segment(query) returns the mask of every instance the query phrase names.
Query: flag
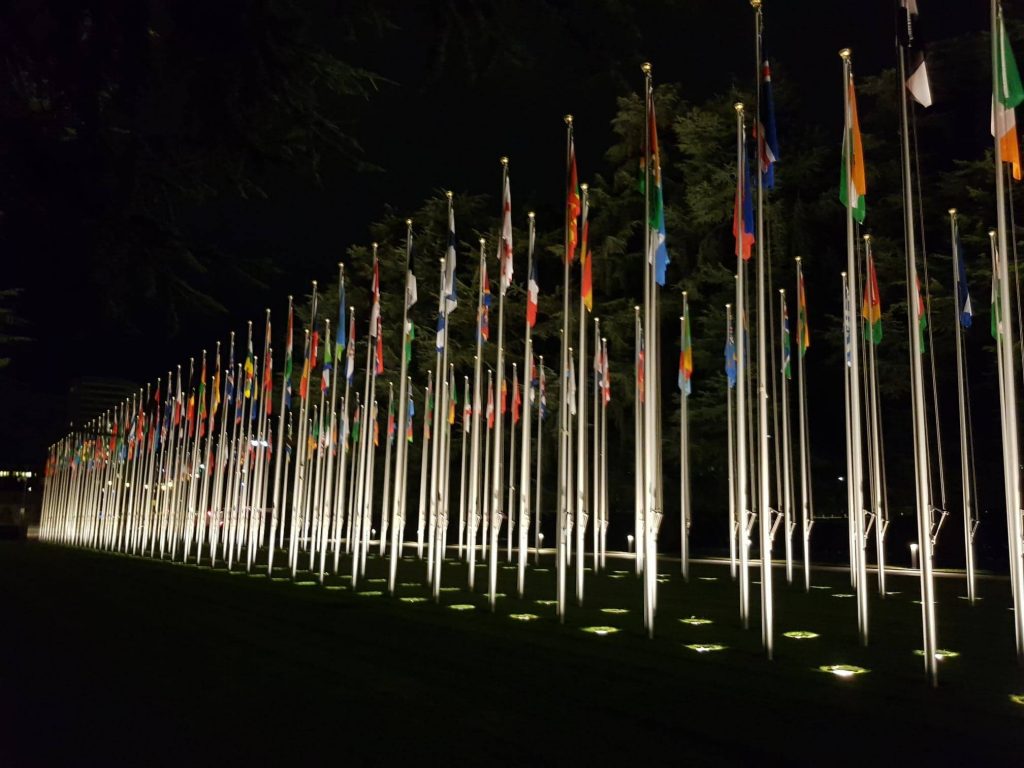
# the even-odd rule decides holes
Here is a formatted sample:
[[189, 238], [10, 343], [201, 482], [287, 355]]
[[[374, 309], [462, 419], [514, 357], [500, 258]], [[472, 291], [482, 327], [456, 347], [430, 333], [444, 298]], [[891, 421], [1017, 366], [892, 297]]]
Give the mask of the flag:
[[798, 316], [797, 321], [798, 347], [800, 356], [803, 357], [810, 345], [809, 332], [807, 317], [807, 307], [804, 283], [802, 271], [798, 275]]
[[380, 315], [378, 313], [377, 318], [375, 354], [375, 373], [379, 376], [384, 373], [384, 358], [383, 345], [382, 322]]
[[387, 436], [389, 440], [394, 438], [396, 430], [396, 425], [394, 401], [392, 398], [389, 402], [387, 430]]
[[443, 289], [444, 301], [443, 307], [446, 315], [457, 308], [457, 290], [455, 278], [456, 260], [456, 250], [457, 242], [455, 232], [453, 207], [449, 206], [448, 235]]
[[369, 326], [369, 335], [371, 338], [375, 337], [378, 326], [378, 321], [380, 317], [380, 288], [379, 261], [374, 257], [373, 271], [372, 292], [372, 302]]
[[500, 386], [500, 412], [503, 416], [507, 411], [507, 383], [506, 379], [502, 378]]
[[264, 368], [264, 395], [266, 413], [269, 417], [272, 413], [272, 387], [273, 377], [272, 350], [268, 349], [268, 353]]
[[415, 327], [411, 319], [406, 321], [406, 328], [404, 344], [404, 350], [406, 362], [411, 364], [412, 360], [412, 343], [415, 337]]
[[220, 388], [221, 375], [219, 351], [215, 363], [215, 370], [212, 382], [212, 386], [213, 390], [211, 394], [210, 415], [211, 420], [215, 417], [221, 401]]
[[932, 102], [929, 80], [926, 67], [924, 41], [919, 33], [917, 0], [898, 0], [897, 36], [900, 44], [909, 56], [907, 68], [908, 75], [905, 85], [915, 100], [925, 107], [931, 106]]
[[1015, 107], [1024, 101], [1024, 90], [1013, 52], [1003, 23], [1001, 11], [998, 20], [999, 29], [998, 38], [997, 65], [999, 69], [997, 80], [997, 91], [993, 100], [992, 135], [998, 138], [1002, 161], [1011, 164], [1014, 179], [1021, 180], [1021, 164], [1015, 117]]
[[731, 324], [728, 327], [727, 337], [724, 351], [725, 361], [725, 370], [729, 389], [734, 388], [737, 381], [737, 352], [736, 345]]
[[958, 279], [957, 277], [958, 289], [958, 309], [961, 326], [966, 329], [971, 327], [972, 323], [973, 314], [966, 273], [965, 266], [963, 259], [963, 251], [958, 235], [956, 243], [956, 251], [955, 256], [957, 263]]
[[446, 323], [446, 319], [444, 309], [444, 300], [442, 296], [439, 308], [437, 318], [435, 345], [436, 350], [439, 355], [444, 351], [444, 343]]
[[346, 347], [346, 337], [345, 333], [346, 317], [346, 294], [344, 280], [342, 277], [339, 282], [339, 307], [336, 331], [336, 337], [334, 359], [340, 362], [343, 353]]
[[457, 387], [455, 386], [454, 377], [452, 377], [450, 388], [450, 392], [448, 418], [449, 425], [454, 425], [456, 421], [457, 408], [458, 404], [457, 393]]
[[653, 185], [649, 208], [650, 251], [647, 260], [655, 266], [655, 278], [658, 285], [664, 286], [666, 279], [666, 269], [670, 260], [667, 252], [663, 193], [658, 142], [653, 88], [649, 86], [647, 94], [647, 114], [649, 141], [649, 158], [644, 158], [642, 165], [643, 177], [645, 186], [649, 175]]
[[843, 322], [844, 352], [846, 367], [852, 367], [851, 342], [851, 320], [850, 293], [848, 284], [844, 280], [843, 294]]
[[542, 421], [546, 420], [547, 411], [546, 388], [546, 375], [542, 364], [539, 371], [539, 413]]
[[198, 419], [202, 422], [206, 414], [206, 390], [207, 368], [205, 353], [203, 357], [199, 386], [198, 389]]
[[584, 305], [588, 311], [593, 311], [592, 277], [592, 255], [589, 250], [589, 222], [588, 218], [589, 208], [589, 202], [588, 197], [584, 195], [582, 215], [582, 237], [580, 250], [581, 272], [581, 296]]
[[411, 392], [408, 397], [407, 419], [406, 438], [407, 442], [410, 443], [414, 442], [413, 419], [415, 412], [414, 404]]
[[862, 225], [866, 217], [866, 183], [862, 141], [857, 112], [855, 90], [851, 74], [847, 95], [850, 125], [844, 135], [839, 196], [841, 203], [851, 209], [853, 218]]
[[431, 434], [433, 417], [433, 392], [429, 383], [425, 395], [425, 408], [424, 431], [424, 440], [428, 442], [431, 438]]
[[993, 258], [992, 273], [991, 300], [991, 319], [990, 330], [992, 338], [998, 341], [1000, 337], [1001, 325], [1001, 317], [1002, 313], [999, 286], [999, 276], [998, 255], [994, 254]]
[[513, 278], [513, 246], [511, 216], [510, 185], [509, 176], [506, 169], [504, 182], [503, 201], [503, 220], [501, 236], [499, 247], [500, 287], [501, 295], [504, 295]]
[[466, 378], [464, 388], [463, 426], [465, 432], [467, 433], [471, 432], [472, 406], [468, 379]]
[[527, 287], [527, 301], [526, 314], [527, 322], [530, 328], [535, 327], [537, 315], [539, 292], [536, 257], [535, 257], [532, 264]]
[[308, 386], [311, 369], [311, 359], [309, 355], [307, 355], [304, 361], [302, 373], [300, 377], [300, 384], [299, 389], [300, 399], [304, 401], [306, 400], [308, 393]]
[[688, 305], [684, 305], [683, 328], [679, 363], [678, 384], [679, 389], [688, 397], [691, 393], [691, 382], [693, 369], [691, 332]]
[[783, 300], [782, 313], [782, 329], [783, 333], [782, 348], [782, 372], [787, 380], [791, 380], [791, 346], [788, 311], [788, 304]]
[[512, 408], [512, 424], [514, 425], [518, 423], [520, 419], [520, 411], [522, 403], [521, 398], [518, 376], [514, 376], [513, 381]]
[[375, 447], [379, 447], [379, 430], [378, 409], [375, 401], [372, 408], [373, 432], [372, 431], [373, 440], [373, 444]]
[[569, 364], [566, 376], [566, 390], [567, 402], [570, 414], [574, 416], [577, 414], [576, 375], [575, 377], [574, 358], [570, 353], [569, 360]]
[[774, 188], [774, 165], [779, 159], [779, 151], [776, 127], [770, 65], [768, 57], [764, 54], [761, 71], [761, 104], [762, 114], [758, 116], [758, 121], [755, 126], [754, 132], [757, 139], [761, 182], [763, 188], [769, 189]]
[[864, 330], [864, 339], [877, 345], [881, 342], [883, 334], [881, 308], [877, 276], [873, 258], [869, 255], [867, 262], [867, 276], [862, 305], [862, 317], [867, 321]]
[[416, 258], [415, 245], [410, 242], [409, 249], [408, 266], [406, 275], [405, 298], [405, 310], [409, 309], [418, 301], [418, 285], [415, 273], [415, 260]]
[[350, 314], [349, 325], [349, 329], [346, 354], [346, 379], [350, 384], [353, 379], [355, 367], [355, 321], [354, 314]]
[[354, 415], [351, 431], [351, 439], [354, 445], [359, 439], [361, 424], [361, 418], [362, 410], [361, 405], [357, 403]]
[[491, 302], [491, 295], [486, 264], [481, 265], [481, 275], [482, 293], [481, 304], [478, 310], [478, 321], [477, 336], [478, 340], [488, 341], [489, 337], [489, 310]]
[[566, 215], [567, 237], [568, 250], [565, 257], [570, 265], [574, 262], [578, 236], [577, 221], [581, 211], [581, 202], [579, 192], [573, 133], [570, 130], [569, 145], [569, 158], [567, 172]]
[[254, 370], [253, 350], [251, 332], [247, 344], [247, 353], [243, 368], [244, 376], [244, 397], [248, 398], [252, 396], [252, 387]]
[[610, 388], [610, 372], [608, 358], [607, 341], [602, 342], [602, 381], [601, 386], [603, 391], [604, 403], [606, 404], [611, 401]]
[[284, 406], [286, 410], [290, 409], [292, 389], [291, 382], [293, 371], [293, 338], [294, 334], [293, 323], [293, 308], [289, 300], [289, 307], [287, 333], [285, 343], [285, 357], [283, 377], [283, 384], [285, 399]]
[[926, 309], [919, 278], [917, 278], [916, 283], [917, 308], [918, 316], [918, 326], [921, 354], [926, 354], [926, 341], [927, 319]]
[[751, 258], [751, 252], [754, 241], [754, 221], [749, 168], [744, 141], [742, 176], [738, 172], [736, 191], [734, 198], [733, 232], [735, 240], [735, 255], [741, 257], [745, 262]]
[[494, 392], [493, 385], [488, 385], [488, 396], [486, 408], [486, 417], [488, 429], [493, 429], [495, 417], [494, 402]]
[[641, 332], [640, 339], [640, 344], [637, 353], [636, 369], [637, 375], [637, 387], [640, 402], [643, 403], [645, 398], [645, 359], [644, 338]]
[[331, 352], [331, 346], [328, 341], [325, 345], [322, 369], [321, 386], [321, 391], [326, 392], [330, 387], [330, 377], [333, 364], [333, 360]]

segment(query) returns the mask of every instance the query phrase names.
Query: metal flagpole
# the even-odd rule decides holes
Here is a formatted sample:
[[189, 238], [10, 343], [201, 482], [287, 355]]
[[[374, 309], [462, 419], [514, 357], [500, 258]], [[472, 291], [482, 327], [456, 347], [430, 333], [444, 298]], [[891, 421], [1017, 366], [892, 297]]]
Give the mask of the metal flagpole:
[[601, 551], [600, 566], [602, 570], [606, 570], [607, 540], [607, 533], [609, 522], [608, 506], [607, 435], [607, 406], [610, 401], [609, 361], [607, 352], [608, 346], [606, 337], [601, 337], [602, 359], [602, 382], [601, 415], [600, 470], [601, 474], [600, 493], [600, 512], [601, 524], [600, 547]]
[[[1024, 663], [1024, 561], [1022, 557], [1022, 531], [1016, 386], [1013, 350], [1013, 328], [1009, 288], [1008, 260], [1006, 255], [1009, 251], [1004, 180], [1002, 169], [1003, 160], [1000, 142], [1002, 115], [1000, 99], [996, 96], [995, 110], [998, 118], [994, 140], [994, 155], [996, 182], [998, 260], [999, 274], [999, 299], [1002, 309], [998, 344], [1003, 358], [1002, 385], [1003, 444], [1006, 504], [1008, 528], [1011, 582], [1014, 586], [1014, 619], [1018, 660]], [[993, 87], [993, 95], [1002, 95], [1007, 91], [1005, 65], [1008, 52], [1001, 50], [1006, 40], [1001, 8], [996, 0], [991, 0]]]
[[791, 374], [791, 347], [789, 333], [789, 320], [785, 289], [779, 289], [780, 302], [781, 332], [780, 348], [782, 357], [781, 375], [782, 435], [783, 508], [783, 521], [785, 537], [786, 573], [787, 585], [792, 584], [793, 568], [793, 549], [792, 534], [795, 527], [793, 508], [792, 440], [789, 401], [789, 381]]
[[563, 321], [560, 340], [560, 348], [558, 442], [558, 485], [556, 511], [557, 580], [556, 584], [557, 610], [560, 622], [564, 624], [566, 605], [566, 568], [565, 535], [567, 508], [568, 463], [568, 414], [565, 382], [568, 365], [569, 322], [569, 215], [568, 198], [571, 193], [569, 175], [573, 149], [573, 115], [566, 115], [564, 119], [566, 126], [566, 206], [564, 215], [563, 292]]
[[480, 447], [481, 436], [480, 432], [481, 398], [482, 334], [482, 321], [485, 310], [484, 301], [484, 280], [486, 272], [485, 251], [485, 239], [479, 238], [478, 272], [478, 294], [476, 328], [476, 352], [474, 359], [472, 418], [470, 433], [470, 460], [468, 502], [468, 530], [467, 534], [468, 558], [468, 586], [471, 592], [475, 586], [476, 535], [481, 515], [482, 502], [479, 491]]
[[427, 583], [432, 583], [435, 549], [436, 520], [438, 512], [438, 479], [441, 442], [440, 435], [442, 422], [446, 415], [446, 405], [443, 399], [446, 377], [446, 361], [444, 357], [446, 352], [445, 281], [445, 259], [441, 258], [439, 264], [439, 299], [437, 325], [435, 340], [435, 366], [434, 377], [438, 394], [442, 395], [441, 399], [435, 396], [433, 413], [432, 436], [430, 457], [427, 534]]
[[809, 436], [807, 424], [806, 394], [804, 356], [806, 351], [805, 344], [809, 338], [806, 314], [806, 300], [803, 281], [801, 257], [796, 257], [797, 288], [797, 326], [798, 352], [797, 358], [798, 368], [798, 411], [800, 438], [800, 477], [801, 493], [800, 500], [805, 592], [809, 592], [811, 579], [810, 570], [810, 537], [813, 521], [811, 515], [810, 492]]
[[[688, 401], [690, 384], [688, 379], [683, 382], [683, 387], [680, 393], [680, 493], [681, 513], [680, 517], [681, 571], [684, 581], [689, 580], [689, 531], [691, 523], [691, 506], [689, 476], [688, 425]], [[689, 317], [687, 291], [682, 291], [683, 314], [680, 318], [680, 339], [681, 347], [687, 342]]]
[[[729, 370], [726, 374], [727, 378], [726, 396], [727, 404], [727, 429], [728, 433], [727, 442], [728, 464], [729, 502], [729, 527], [730, 575], [735, 582], [737, 575], [737, 543], [739, 527], [737, 508], [736, 463], [734, 402], [733, 385], [729, 380]], [[735, 372], [735, 343], [733, 339], [732, 303], [726, 303], [726, 354], [732, 353], [733, 357], [732, 364]], [[729, 367], [729, 359], [725, 362]]]
[[[736, 449], [737, 455], [736, 485], [739, 514], [740, 594], [740, 617], [744, 629], [749, 627], [749, 527], [747, 461], [747, 421], [748, 411], [746, 402], [747, 350], [744, 319], [746, 314], [745, 297], [745, 270], [741, 254], [737, 253], [736, 306], [737, 321], [740, 328], [738, 344], [736, 401], [737, 423]], [[735, 106], [737, 124], [737, 205], [744, 193], [744, 107], [738, 102]]]
[[379, 556], [383, 558], [385, 553], [390, 522], [391, 482], [392, 450], [395, 441], [392, 426], [394, 419], [394, 401], [393, 382], [388, 382], [388, 402], [385, 445], [385, 463], [383, 488], [383, 497], [381, 507], [381, 526], [379, 540]]
[[460, 498], [458, 532], [458, 558], [463, 559], [466, 531], [466, 506], [467, 484], [466, 468], [468, 451], [467, 442], [467, 437], [469, 433], [472, 417], [472, 405], [471, 394], [468, 376], [464, 376], [464, 401], [462, 423], [462, 442], [460, 460]]
[[965, 274], [959, 245], [957, 211], [952, 207], [949, 211], [953, 262], [953, 274], [955, 306], [955, 342], [957, 358], [957, 376], [963, 508], [965, 556], [965, 569], [968, 601], [974, 606], [976, 599], [976, 582], [974, 548], [974, 539], [978, 523], [974, 513], [974, 500], [972, 496], [972, 475], [968, 450], [969, 417], [967, 412], [966, 375], [966, 351], [964, 345], [962, 328], [963, 316], [970, 312], [969, 297], [966, 310], [961, 304], [961, 295], [966, 294], [967, 288], [961, 281], [961, 274]]
[[651, 166], [652, 152], [650, 125], [652, 114], [653, 89], [650, 63], [643, 63], [641, 68], [645, 78], [645, 97], [646, 101], [644, 135], [645, 177], [644, 260], [643, 272], [644, 296], [643, 347], [645, 351], [643, 427], [641, 432], [643, 447], [643, 493], [645, 568], [644, 574], [645, 624], [649, 637], [653, 639], [654, 627], [654, 605], [656, 585], [657, 564], [653, 544], [653, 532], [656, 526], [655, 515], [656, 498], [653, 436], [654, 432], [655, 410], [651, 380], [656, 377], [657, 349], [651, 342], [654, 338], [651, 327], [654, 315], [652, 311], [652, 281], [650, 217], [651, 205], [651, 183], [654, 177]]
[[406, 247], [405, 294], [403, 303], [402, 330], [402, 338], [400, 350], [400, 370], [398, 406], [398, 435], [395, 454], [395, 475], [396, 489], [393, 495], [391, 514], [391, 547], [388, 588], [389, 594], [394, 595], [397, 572], [397, 564], [401, 554], [400, 526], [399, 519], [404, 519], [404, 494], [397, 488], [403, 484], [406, 475], [407, 447], [406, 435], [408, 416], [408, 358], [411, 347], [409, 310], [418, 298], [418, 289], [415, 276], [411, 269], [411, 254], [413, 245], [412, 220], [406, 219]]
[[[866, 329], [866, 346], [868, 365], [868, 393], [869, 403], [868, 432], [871, 443], [869, 456], [871, 481], [871, 513], [874, 520], [879, 594], [884, 598], [886, 591], [886, 572], [885, 541], [888, 525], [884, 504], [884, 477], [881, 454], [881, 408], [878, 390], [878, 374], [876, 360], [876, 343], [873, 333]], [[866, 291], [871, 304], [878, 304], [879, 298], [876, 293], [877, 286], [874, 269], [871, 241], [871, 235], [864, 234], [866, 265]]]
[[[593, 424], [592, 451], [594, 466], [591, 485], [592, 489], [591, 499], [594, 521], [592, 528], [593, 563], [592, 568], [594, 574], [598, 573], [600, 569], [600, 528], [603, 519], [602, 514], [600, 488], [601, 479], [600, 462], [600, 445], [601, 435], [600, 414], [599, 410], [600, 406], [601, 369], [602, 351], [600, 328], [600, 318], [594, 317], [595, 360], [593, 370], [594, 383], [593, 390], [594, 401], [593, 406]], [[584, 367], [581, 363], [581, 373]]]
[[[582, 606], [584, 590], [585, 542], [585, 534], [590, 514], [587, 496], [587, 466], [589, 459], [587, 454], [586, 371], [587, 350], [586, 341], [586, 307], [583, 295], [581, 275], [581, 288], [579, 302], [578, 348], [579, 352], [578, 381], [576, 388], [577, 395], [575, 463], [575, 512], [577, 564], [576, 569], [576, 594], [578, 606]], [[589, 208], [589, 193], [587, 184], [581, 184], [582, 200], [582, 236], [586, 237]], [[589, 246], [586, 240], [581, 238], [582, 247], [580, 257], [581, 273], [585, 258], [590, 258], [583, 250]]]
[[[354, 486], [353, 473], [356, 462], [354, 455], [355, 445], [350, 443], [351, 437], [351, 425], [349, 416], [350, 392], [355, 370], [355, 354], [356, 350], [355, 331], [355, 307], [349, 307], [348, 329], [345, 354], [345, 391], [342, 401], [342, 427], [341, 446], [342, 454], [337, 476], [337, 500], [340, 508], [337, 517], [338, 522], [335, 540], [333, 572], [338, 574], [341, 545], [341, 536], [344, 531], [346, 553], [351, 551], [352, 508], [351, 499]], [[356, 407], [352, 409], [352, 414], [358, 414], [359, 396], [357, 390], [356, 397]]]
[[518, 364], [513, 361], [512, 392], [510, 407], [511, 414], [508, 481], [508, 494], [506, 514], [507, 523], [506, 530], [507, 562], [512, 563], [513, 536], [516, 525], [517, 498], [516, 489], [518, 480], [516, 476], [516, 428], [519, 418], [518, 405], [515, 400], [520, 396], [518, 372]]
[[[534, 274], [535, 214], [531, 211], [528, 216], [527, 315], [525, 325], [524, 360], [524, 389], [526, 393], [522, 420], [519, 492], [519, 532], [517, 582], [517, 595], [522, 598], [525, 592], [525, 578], [528, 549], [528, 534], [531, 520], [530, 495], [531, 411], [533, 396], [532, 376], [533, 372], [532, 327], [529, 308], [536, 305], [538, 288]], [[540, 431], [538, 427], [538, 443], [540, 438]]]
[[634, 305], [635, 350], [634, 401], [634, 534], [633, 545], [635, 572], [638, 576], [642, 574], [645, 548], [643, 530], [644, 513], [643, 456], [642, 450], [643, 436], [643, 403], [641, 374], [642, 368], [642, 332], [639, 305]]
[[539, 564], [540, 551], [542, 539], [541, 524], [542, 474], [542, 450], [543, 440], [542, 425], [546, 403], [544, 360], [542, 354], [538, 359], [538, 393], [537, 422], [537, 437], [536, 480], [535, 500], [533, 512], [534, 516], [534, 543], [535, 565]]

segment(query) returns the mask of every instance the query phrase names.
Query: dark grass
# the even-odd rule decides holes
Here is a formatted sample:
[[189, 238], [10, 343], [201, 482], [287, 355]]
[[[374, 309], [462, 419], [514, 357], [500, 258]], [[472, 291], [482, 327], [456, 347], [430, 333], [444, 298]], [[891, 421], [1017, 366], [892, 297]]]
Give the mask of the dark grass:
[[[0, 638], [0, 765], [291, 765], [319, 756], [336, 764], [637, 764], [787, 764], [1020, 765], [1024, 759], [1024, 707], [1010, 702], [1009, 694], [1024, 692], [1024, 677], [1014, 661], [1007, 582], [984, 579], [978, 606], [959, 599], [963, 585], [949, 578], [938, 581], [940, 645], [962, 654], [940, 664], [941, 686], [933, 691], [923, 678], [916, 578], [892, 575], [890, 589], [902, 593], [871, 601], [871, 647], [857, 645], [854, 599], [832, 596], [852, 591], [843, 572], [815, 572], [815, 583], [832, 587], [806, 594], [777, 571], [776, 659], [764, 660], [756, 609], [749, 631], [738, 626], [736, 588], [722, 565], [696, 565], [689, 585], [673, 572], [659, 587], [658, 637], [642, 636], [640, 587], [631, 572], [619, 578], [588, 573], [586, 608], [571, 608], [565, 625], [558, 624], [554, 608], [532, 602], [554, 597], [554, 572], [528, 574], [528, 600], [515, 600], [515, 570], [500, 569], [498, 611], [492, 616], [481, 591], [487, 570], [478, 568], [478, 593], [442, 592], [441, 603], [408, 604], [386, 596], [386, 584], [361, 582], [358, 591], [385, 591], [381, 598], [175, 564], [25, 543], [0, 543], [4, 625]], [[815, 670], [834, 662], [860, 665], [872, 671], [848, 681]], [[398, 581], [426, 583], [423, 563], [402, 561]], [[466, 567], [446, 564], [445, 585], [464, 587]], [[621, 632], [599, 638], [580, 631], [590, 625], [615, 625]], [[728, 646], [720, 652], [697, 654], [684, 644], [705, 642]], [[817, 640], [790, 640], [780, 635], [789, 629], [819, 632]], [[690, 614], [712, 619], [710, 626], [687, 626], [677, 620]], [[372, 558], [367, 578], [383, 578], [387, 562]], [[398, 587], [398, 595], [430, 595], [421, 587]], [[509, 613], [539, 613], [533, 622], [512, 621]], [[630, 571], [631, 563], [609, 559], [609, 571]], [[477, 610], [457, 613], [446, 605], [472, 602]], [[626, 614], [604, 614], [599, 607], [629, 608]]]

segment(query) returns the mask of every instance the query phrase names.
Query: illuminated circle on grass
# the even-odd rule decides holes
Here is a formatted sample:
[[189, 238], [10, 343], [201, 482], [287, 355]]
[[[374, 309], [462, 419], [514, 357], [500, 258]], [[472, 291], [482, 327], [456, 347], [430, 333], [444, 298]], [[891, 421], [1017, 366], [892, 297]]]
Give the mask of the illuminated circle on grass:
[[519, 567], [516, 565], [505, 565], [501, 566], [502, 570], [515, 570]]
[[605, 608], [600, 608], [601, 612], [611, 614], [625, 614], [629, 612], [629, 609], [625, 608], [611, 607], [607, 607]]
[[832, 665], [824, 665], [817, 668], [820, 671], [831, 674], [844, 679], [867, 673], [868, 669], [854, 665], [838, 664]]
[[724, 650], [726, 646], [720, 644], [708, 643], [699, 643], [697, 644], [687, 644], [685, 647], [698, 653], [706, 653]]
[[312, 581], [306, 580], [308, 581], [301, 581], [295, 582], [295, 586], [314, 586], [318, 583], [316, 581]]
[[405, 596], [399, 598], [401, 602], [410, 603], [417, 603], [426, 602], [428, 598], [421, 596]]
[[460, 587], [450, 586], [443, 587], [439, 587], [439, 591], [444, 592], [455, 592], [460, 590]]
[[1011, 702], [1020, 705], [1024, 705], [1024, 694], [1011, 694], [1010, 697]]
[[265, 576], [265, 574], [261, 573], [250, 573], [248, 574], [250, 578], [261, 578]]
[[347, 589], [347, 586], [343, 585], [326, 585], [325, 589], [333, 591], [342, 590]]
[[460, 611], [468, 611], [475, 610], [476, 606], [471, 604], [453, 604], [448, 606], [451, 610]]
[[385, 583], [387, 579], [383, 578], [373, 578], [367, 580], [367, 583]]
[[619, 628], [610, 626], [590, 626], [588, 627], [582, 627], [581, 631], [596, 635], [603, 636], [616, 633], [620, 631]]
[[714, 623], [709, 619], [700, 617], [690, 616], [691, 617], [681, 618], [678, 620], [682, 623], [695, 626], [701, 626]]
[[380, 591], [374, 590], [369, 591], [363, 591], [355, 593], [360, 596], [381, 596], [383, 593]]
[[830, 586], [824, 585], [813, 585], [812, 584], [811, 589], [822, 590], [830, 590], [831, 588]]
[[407, 557], [402, 557], [402, 560], [408, 562], [412, 562], [416, 559], [415, 558], [406, 556]]
[[550, 572], [550, 569], [546, 568], [533, 568], [534, 572], [543, 573], [545, 573]]
[[625, 574], [614, 573], [609, 575], [609, 578], [614, 579], [621, 579], [626, 578], [626, 574]]
[[404, 587], [418, 587], [423, 586], [418, 582], [403, 582], [398, 585]]
[[509, 618], [516, 621], [532, 621], [537, 619], [540, 617], [536, 614], [528, 613], [517, 613], [515, 614], [510, 614]]
[[495, 598], [503, 598], [507, 597], [506, 593], [495, 593]]
[[698, 580], [705, 581], [717, 581], [719, 577], [700, 576], [702, 577], [698, 577]]
[[783, 633], [784, 637], [792, 639], [811, 639], [819, 637], [819, 634], [811, 631], [796, 630], [798, 631], [791, 631]]
[[629, 571], [623, 570], [614, 570], [610, 573], [615, 574], [621, 574], [626, 575], [630, 572]]
[[835, 598], [854, 598], [856, 594], [846, 593], [834, 593], [832, 596]]
[[[941, 661], [948, 658], [955, 658], [959, 656], [959, 652], [947, 649], [936, 649], [935, 656], [936, 660]], [[915, 649], [913, 654], [924, 657], [924, 653], [923, 649]]]
[[289, 577], [273, 577], [272, 576], [271, 581], [276, 582], [284, 582], [289, 581]]
[[542, 605], [546, 606], [557, 605], [557, 600], [551, 599], [538, 599], [533, 601], [535, 604]]
[[[963, 595], [961, 595], [957, 598], [963, 600], [968, 601], [971, 599], [969, 596]], [[985, 598], [979, 597], [975, 597], [974, 600], [976, 601], [980, 601], [984, 599]]]

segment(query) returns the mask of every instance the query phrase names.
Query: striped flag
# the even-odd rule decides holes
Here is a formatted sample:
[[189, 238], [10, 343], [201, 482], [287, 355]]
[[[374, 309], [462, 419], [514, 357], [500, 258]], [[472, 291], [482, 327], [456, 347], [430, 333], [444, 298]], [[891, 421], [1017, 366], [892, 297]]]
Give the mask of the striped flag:
[[997, 56], [998, 75], [997, 82], [997, 91], [993, 100], [992, 135], [998, 138], [1002, 161], [1011, 164], [1014, 180], [1022, 180], [1021, 164], [1015, 117], [1015, 109], [1024, 99], [1024, 91], [1014, 55], [1003, 22], [1001, 10], [998, 16], [999, 36]]
[[849, 207], [855, 220], [863, 224], [866, 217], [866, 182], [863, 149], [856, 103], [856, 94], [851, 74], [847, 95], [850, 123], [849, 130], [844, 133], [839, 199], [843, 205]]
[[527, 301], [526, 316], [529, 327], [535, 327], [537, 316], [539, 293], [539, 289], [536, 258], [534, 258], [528, 280], [527, 291]]
[[881, 342], [883, 336], [881, 308], [877, 277], [873, 258], [869, 255], [867, 261], [867, 277], [862, 305], [862, 316], [866, 321], [864, 329], [864, 339], [876, 345]]

